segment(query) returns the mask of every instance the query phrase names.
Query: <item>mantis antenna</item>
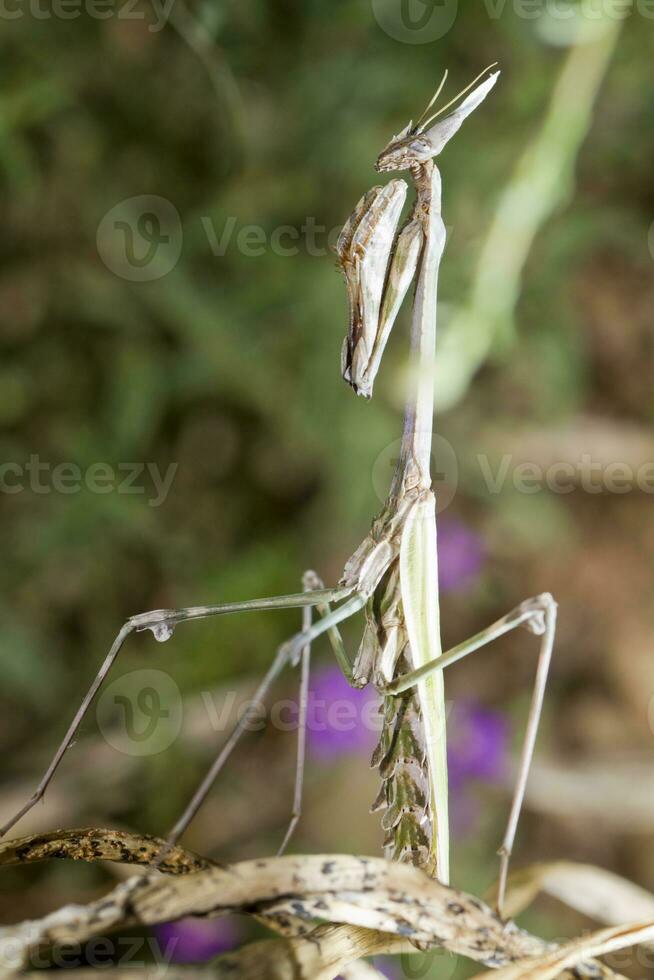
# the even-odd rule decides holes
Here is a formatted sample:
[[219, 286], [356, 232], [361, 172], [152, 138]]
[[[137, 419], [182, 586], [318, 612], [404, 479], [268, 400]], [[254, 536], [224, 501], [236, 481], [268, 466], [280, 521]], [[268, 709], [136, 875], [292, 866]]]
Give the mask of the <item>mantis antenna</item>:
[[449, 69], [445, 69], [442, 79], [433, 96], [416, 123], [414, 130], [416, 131], [420, 128], [422, 121], [439, 97], [445, 85], [449, 73]]
[[422, 119], [433, 105], [444, 86], [447, 75], [447, 70], [435, 95], [420, 118], [415, 128], [415, 132], [423, 132], [427, 126], [451, 107], [463, 96], [474, 87], [483, 76], [499, 63], [495, 61], [488, 66], [468, 85], [454, 97], [444, 106], [436, 112], [423, 123]]

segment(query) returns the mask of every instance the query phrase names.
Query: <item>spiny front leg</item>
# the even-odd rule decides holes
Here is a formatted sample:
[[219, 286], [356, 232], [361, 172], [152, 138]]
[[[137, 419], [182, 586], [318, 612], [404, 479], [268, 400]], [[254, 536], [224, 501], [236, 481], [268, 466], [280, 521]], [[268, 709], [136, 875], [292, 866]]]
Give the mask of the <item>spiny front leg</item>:
[[374, 382], [389, 335], [405, 295], [415, 274], [423, 241], [422, 229], [418, 221], [412, 219], [396, 237], [396, 230], [408, 189], [405, 181], [396, 178], [384, 187], [376, 187], [365, 194], [344, 226], [336, 247], [338, 260], [346, 280], [350, 312], [348, 333], [343, 345], [341, 370], [344, 378], [358, 394], [368, 398], [372, 396]]

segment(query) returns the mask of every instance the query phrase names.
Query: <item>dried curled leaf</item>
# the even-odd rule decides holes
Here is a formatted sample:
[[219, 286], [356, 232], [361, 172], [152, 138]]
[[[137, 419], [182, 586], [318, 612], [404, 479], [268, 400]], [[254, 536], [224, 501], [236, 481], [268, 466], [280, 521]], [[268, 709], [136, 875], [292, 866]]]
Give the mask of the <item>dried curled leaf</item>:
[[654, 822], [654, 782], [651, 778], [651, 758], [619, 755], [612, 758], [604, 756], [600, 758], [588, 757], [574, 764], [565, 760], [542, 757], [535, 761], [529, 785], [528, 798], [530, 807], [538, 813], [547, 814], [559, 819], [571, 819], [592, 826], [595, 822], [607, 832], [651, 833]]
[[[28, 836], [0, 843], [0, 867], [4, 867], [53, 859], [69, 859], [90, 862], [102, 860], [147, 866], [151, 865], [165, 848], [165, 841], [151, 836], [100, 828], [80, 828], [52, 831], [45, 834]], [[214, 866], [215, 862], [176, 846], [166, 850], [158, 867], [165, 874], [185, 874]]]
[[[277, 928], [286, 913], [292, 923], [307, 922], [307, 934], [253, 944], [216, 962], [214, 975], [276, 980], [329, 980], [364, 956], [405, 951], [408, 940], [438, 945], [493, 968], [527, 960], [536, 964], [553, 946], [518, 929], [513, 923], [502, 923], [486, 905], [477, 898], [444, 886], [414, 867], [374, 858], [334, 855], [255, 859], [226, 867], [215, 866], [191, 874], [168, 876], [143, 874], [120, 884], [104, 897], [86, 905], [68, 905], [40, 919], [0, 929], [0, 975], [6, 976], [27, 968], [35, 952], [51, 946], [80, 942], [134, 925], [150, 925], [190, 915], [215, 915], [237, 910], [268, 919], [272, 915]], [[616, 976], [598, 964], [591, 975], [606, 978]]]
[[[543, 980], [552, 980], [560, 975], [565, 969], [578, 970], [579, 964], [586, 963], [593, 958], [631, 946], [652, 942], [654, 938], [654, 921], [650, 920], [604, 929], [578, 939], [559, 947], [553, 951], [533, 959], [522, 961], [494, 972], [485, 972], [476, 976], [473, 980]], [[578, 976], [596, 977], [600, 974], [576, 972]]]
[[504, 907], [507, 915], [513, 918], [529, 905], [542, 891], [590, 917], [611, 925], [619, 925], [624, 922], [654, 919], [654, 895], [618, 875], [593, 865], [561, 861], [533, 865], [512, 874], [508, 883]]

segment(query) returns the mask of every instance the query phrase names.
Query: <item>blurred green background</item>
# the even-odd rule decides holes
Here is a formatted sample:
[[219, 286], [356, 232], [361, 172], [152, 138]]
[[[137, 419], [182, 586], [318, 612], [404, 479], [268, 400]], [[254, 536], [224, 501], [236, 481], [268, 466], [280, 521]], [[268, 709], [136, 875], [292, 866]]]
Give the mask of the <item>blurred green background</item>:
[[[434, 468], [442, 484], [443, 572], [442, 637], [451, 646], [538, 591], [550, 590], [560, 603], [560, 627], [538, 756], [516, 853], [516, 865], [558, 857], [599, 863], [654, 889], [653, 628], [653, 405], [654, 92], [651, 85], [653, 23], [643, 5], [604, 19], [574, 7], [572, 19], [514, 3], [438, 5], [380, 0], [173, 4], [165, 16], [151, 4], [100, 7], [89, 3], [63, 8], [17, 2], [3, 18], [0, 46], [0, 171], [3, 219], [0, 234], [0, 457], [1, 461], [0, 722], [2, 815], [8, 815], [30, 794], [121, 622], [142, 610], [294, 592], [308, 566], [333, 584], [381, 503], [401, 422], [407, 347], [406, 310], [391, 340], [372, 402], [358, 401], [339, 379], [339, 354], [347, 317], [345, 288], [328, 245], [362, 193], [376, 182], [373, 161], [389, 138], [422, 110], [446, 67], [452, 96], [492, 60], [503, 68], [498, 87], [443, 154], [444, 218], [450, 235], [442, 269], [438, 431], [457, 456], [437, 442]], [[213, 730], [207, 705], [248, 698], [279, 643], [298, 627], [298, 613], [262, 613], [186, 625], [163, 647], [148, 634], [131, 638], [111, 679], [144, 669], [165, 670], [184, 697], [183, 734], [164, 749], [137, 755], [110, 744], [93, 710], [45, 800], [14, 833], [93, 824], [162, 834], [177, 817], [225, 734]], [[534, 640], [522, 633], [451, 669], [447, 696], [507, 728], [506, 760], [489, 779], [462, 774], [464, 801], [454, 844], [454, 883], [481, 894], [490, 885], [535, 664]], [[227, 861], [274, 852], [292, 803], [294, 733], [270, 726], [243, 742], [187, 838], [190, 847]], [[350, 745], [309, 754], [305, 813], [292, 846], [297, 851], [380, 851], [378, 817], [367, 812], [377, 784], [355, 737]], [[0, 901], [3, 923], [101, 894], [119, 870], [55, 864], [6, 873]], [[517, 465], [567, 463], [566, 492], [520, 492], [513, 477]], [[547, 936], [571, 935], [590, 923], [543, 900], [523, 921]], [[642, 478], [615, 493], [598, 475], [618, 462]], [[62, 493], [54, 467], [65, 462], [79, 468], [80, 484]], [[86, 479], [99, 463], [121, 477], [99, 493]], [[465, 976], [474, 969], [437, 964], [410, 975]], [[126, 464], [151, 464], [129, 491], [119, 485]], [[275, 689], [275, 698], [295, 698], [298, 678], [288, 673]], [[509, 456], [507, 475], [500, 493], [484, 478]], [[170, 491], [158, 498], [149, 473], [171, 471]], [[315, 660], [329, 681], [330, 651], [319, 643]], [[31, 457], [44, 465], [37, 485], [24, 467]], [[362, 623], [344, 629], [354, 651]]]

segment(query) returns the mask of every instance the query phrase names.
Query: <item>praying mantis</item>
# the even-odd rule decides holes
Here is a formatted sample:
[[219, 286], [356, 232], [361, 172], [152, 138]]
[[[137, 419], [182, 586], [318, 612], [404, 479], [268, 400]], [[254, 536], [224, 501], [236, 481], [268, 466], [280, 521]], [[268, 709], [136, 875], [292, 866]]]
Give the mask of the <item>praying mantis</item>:
[[[396, 232], [408, 190], [405, 180], [393, 177], [384, 187], [375, 187], [360, 200], [340, 235], [336, 251], [348, 289], [350, 316], [342, 357], [342, 376], [359, 395], [370, 397], [388, 337], [411, 282], [417, 281], [412, 316], [410, 354], [416, 381], [407, 401], [400, 452], [386, 503], [366, 538], [346, 564], [339, 584], [325, 589], [315, 573], [305, 573], [303, 592], [281, 596], [175, 609], [161, 609], [132, 616], [123, 624], [31, 799], [0, 828], [2, 837], [41, 799], [129, 635], [149, 629], [158, 641], [167, 641], [180, 623], [227, 614], [294, 608], [303, 609], [302, 629], [278, 650], [251, 703], [259, 704], [285, 665], [301, 666], [299, 729], [295, 795], [292, 818], [280, 851], [285, 847], [300, 817], [311, 644], [327, 633], [339, 666], [352, 686], [361, 688], [371, 682], [384, 698], [382, 733], [373, 761], [379, 768], [383, 786], [374, 807], [382, 809], [387, 856], [416, 864], [446, 883], [449, 879], [448, 795], [443, 670], [520, 625], [541, 637], [534, 690], [508, 822], [500, 850], [498, 907], [501, 912], [510, 860], [538, 728], [552, 652], [556, 620], [556, 604], [548, 593], [526, 600], [497, 622], [445, 653], [441, 651], [439, 610], [435, 495], [431, 485], [430, 464], [434, 405], [433, 361], [435, 352], [438, 274], [446, 236], [441, 213], [441, 177], [435, 161], [468, 116], [485, 100], [500, 75], [488, 69], [444, 108], [429, 115], [442, 90], [445, 78], [416, 125], [410, 123], [386, 145], [375, 162], [378, 173], [409, 171], [417, 194], [408, 222]], [[248, 723], [251, 715], [244, 713], [167, 838], [168, 847], [176, 843], [185, 832]], [[356, 658], [349, 660], [338, 625], [364, 609], [365, 627]], [[444, 115], [465, 94], [457, 108]]]

